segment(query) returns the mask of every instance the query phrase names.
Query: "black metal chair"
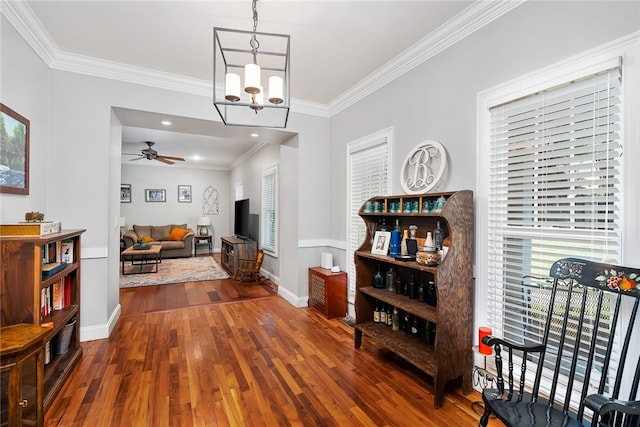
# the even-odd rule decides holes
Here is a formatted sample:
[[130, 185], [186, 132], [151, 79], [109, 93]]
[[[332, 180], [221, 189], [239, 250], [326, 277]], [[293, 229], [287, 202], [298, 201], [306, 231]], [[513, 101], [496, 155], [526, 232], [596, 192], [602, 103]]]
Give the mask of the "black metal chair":
[[[542, 342], [538, 344], [521, 344], [490, 336], [483, 338], [484, 343], [494, 348], [497, 374], [497, 388], [483, 390], [484, 412], [478, 425], [486, 426], [490, 416], [494, 415], [508, 426], [601, 426], [640, 427], [640, 402], [638, 395], [640, 376], [640, 321], [637, 317], [640, 301], [640, 269], [617, 266], [567, 257], [555, 262], [550, 269], [551, 285], [547, 290], [550, 302], [546, 308], [529, 304], [528, 309], [535, 309], [544, 315], [545, 323]], [[503, 353], [507, 356], [507, 372], [503, 373]], [[528, 374], [528, 364], [535, 366], [535, 374]], [[533, 385], [526, 381], [527, 375], [533, 375]], [[509, 385], [505, 389], [505, 377]], [[519, 386], [514, 389], [516, 380]]]

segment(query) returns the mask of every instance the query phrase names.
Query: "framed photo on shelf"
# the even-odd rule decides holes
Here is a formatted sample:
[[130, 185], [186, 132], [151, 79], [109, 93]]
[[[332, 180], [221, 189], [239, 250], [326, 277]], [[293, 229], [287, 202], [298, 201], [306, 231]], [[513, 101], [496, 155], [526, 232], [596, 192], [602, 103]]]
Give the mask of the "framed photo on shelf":
[[25, 195], [29, 195], [29, 145], [30, 121], [0, 102], [0, 112], [2, 127], [0, 132], [3, 136], [0, 140], [0, 193], [9, 193]]
[[131, 203], [131, 185], [129, 184], [121, 184], [120, 197], [120, 202], [123, 203]]
[[166, 190], [162, 189], [145, 189], [145, 201], [148, 202], [166, 202]]
[[391, 232], [385, 231], [376, 231], [375, 234], [371, 252], [373, 254], [383, 255], [387, 255], [390, 241]]
[[192, 195], [191, 186], [189, 185], [178, 185], [178, 202], [183, 203], [191, 203], [192, 201]]

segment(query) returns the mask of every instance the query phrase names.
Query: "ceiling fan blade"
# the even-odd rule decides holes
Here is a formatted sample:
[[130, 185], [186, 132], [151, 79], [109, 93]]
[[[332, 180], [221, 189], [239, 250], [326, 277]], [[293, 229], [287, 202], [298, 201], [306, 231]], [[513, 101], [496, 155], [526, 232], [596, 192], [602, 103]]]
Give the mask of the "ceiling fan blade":
[[136, 158], [130, 159], [130, 161], [134, 161], [144, 159], [145, 157], [143, 156], [141, 156]]
[[185, 161], [185, 159], [180, 157], [168, 156], [160, 155], [155, 158], [162, 158], [172, 160], [181, 161]]
[[174, 164], [174, 162], [166, 159], [162, 156], [158, 156], [154, 159], [166, 164], [170, 164], [168, 165]]

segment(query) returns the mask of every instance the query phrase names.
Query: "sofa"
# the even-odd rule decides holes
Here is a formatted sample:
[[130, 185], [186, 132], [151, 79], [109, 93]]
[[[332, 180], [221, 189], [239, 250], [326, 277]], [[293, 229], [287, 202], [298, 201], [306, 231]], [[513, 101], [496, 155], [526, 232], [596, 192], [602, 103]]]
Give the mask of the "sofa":
[[192, 253], [194, 233], [186, 224], [171, 224], [158, 226], [148, 225], [136, 225], [134, 224], [131, 229], [125, 232], [122, 237], [125, 249], [130, 247], [137, 243], [140, 243], [144, 237], [145, 243], [162, 245], [161, 256], [163, 258], [192, 257]]

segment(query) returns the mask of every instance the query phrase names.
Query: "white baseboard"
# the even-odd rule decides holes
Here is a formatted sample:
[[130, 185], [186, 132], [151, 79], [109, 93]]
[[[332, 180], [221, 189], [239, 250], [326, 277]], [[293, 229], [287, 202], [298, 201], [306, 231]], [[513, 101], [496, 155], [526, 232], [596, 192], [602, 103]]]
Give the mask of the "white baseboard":
[[109, 337], [119, 318], [121, 313], [121, 306], [122, 305], [118, 304], [115, 310], [114, 310], [107, 323], [102, 325], [97, 325], [85, 327], [80, 327], [80, 341], [82, 342], [95, 340], [100, 339], [108, 338]]

